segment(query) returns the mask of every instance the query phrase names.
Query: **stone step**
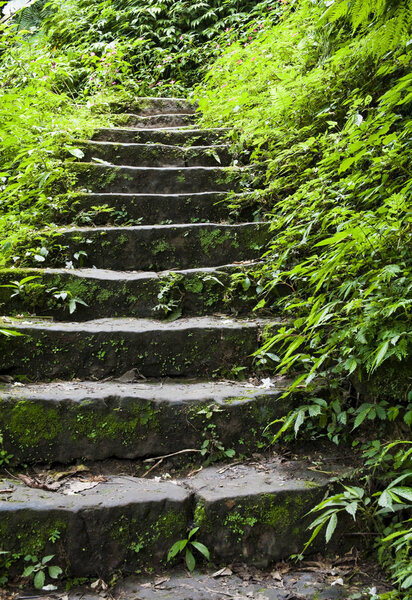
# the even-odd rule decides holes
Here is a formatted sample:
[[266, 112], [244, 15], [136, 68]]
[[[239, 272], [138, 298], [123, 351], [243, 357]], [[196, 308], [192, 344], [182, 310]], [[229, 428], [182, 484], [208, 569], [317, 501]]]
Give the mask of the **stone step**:
[[311, 519], [306, 513], [323, 498], [329, 478], [309, 470], [299, 462], [282, 465], [273, 459], [257, 465], [240, 464], [205, 468], [194, 476], [170, 481], [124, 476], [108, 476], [105, 481], [89, 481], [96, 486], [78, 493], [73, 492], [74, 483], [85, 483], [71, 477], [71, 486], [56, 492], [32, 488], [15, 479], [3, 479], [2, 487], [14, 491], [3, 495], [0, 505], [0, 525], [3, 551], [21, 556], [21, 562], [14, 564], [15, 571], [21, 575], [24, 556], [28, 554], [40, 556], [53, 555], [53, 564], [61, 567], [67, 577], [98, 577], [108, 581], [113, 573], [136, 573], [150, 565], [151, 569], [167, 565], [167, 554], [174, 542], [187, 538], [187, 532], [194, 527], [200, 527], [194, 539], [208, 546], [213, 564], [225, 566], [232, 561], [263, 567], [300, 551], [308, 536], [307, 526]]
[[[194, 224], [110, 227], [80, 228], [61, 230], [55, 235], [53, 240], [58, 249], [54, 255], [53, 248], [45, 261], [44, 266], [64, 266], [67, 260], [76, 263], [75, 256], [79, 251], [83, 252], [80, 266], [117, 270], [144, 270], [157, 271], [219, 266], [223, 262], [228, 263], [255, 259], [259, 259], [270, 236], [268, 223], [221, 224]], [[63, 251], [60, 247], [66, 248], [66, 256], [62, 258]]]
[[[178, 271], [150, 272], [129, 272], [95, 269], [5, 269], [0, 271], [0, 304], [4, 315], [18, 315], [27, 314], [52, 317], [60, 322], [74, 319], [78, 321], [109, 317], [164, 318], [169, 315], [200, 316], [216, 313], [239, 314], [251, 314], [257, 302], [256, 289], [259, 279], [255, 274], [258, 264], [248, 263]], [[265, 295], [268, 306], [290, 292], [290, 287], [279, 285], [271, 291], [271, 296]], [[27, 277], [36, 277], [23, 286], [21, 293], [13, 296], [15, 289], [1, 287], [22, 280]], [[74, 316], [69, 311], [71, 299], [79, 299], [87, 305], [76, 302]]]
[[223, 145], [201, 146], [193, 146], [189, 148], [159, 144], [119, 144], [114, 142], [82, 141], [76, 146], [84, 152], [84, 161], [92, 163], [95, 159], [104, 161], [111, 164], [118, 165], [158, 167], [226, 166], [230, 165], [232, 160], [227, 148]]
[[126, 102], [122, 101], [118, 102], [114, 101], [109, 102], [109, 109], [112, 114], [128, 112], [135, 113], [141, 115], [170, 114], [193, 114], [195, 111], [195, 107], [189, 103], [186, 99], [182, 98], [140, 97], [133, 101]]
[[[203, 565], [201, 569], [192, 574], [182, 568], [185, 563], [181, 559], [181, 569], [170, 571], [164, 577], [158, 573], [147, 576], [129, 576], [119, 581], [110, 591], [110, 599], [115, 600], [198, 600], [221, 600], [229, 598], [233, 600], [349, 600], [370, 598], [371, 584], [371, 564], [366, 561], [363, 564], [356, 558], [356, 570], [358, 574], [355, 581], [353, 570], [343, 565], [338, 556], [334, 559], [324, 561], [325, 568], [311, 564], [296, 565], [292, 560], [281, 564], [279, 571], [275, 569], [270, 573], [266, 570], [261, 572], [254, 569], [247, 570], [244, 566], [236, 562], [217, 576], [216, 569], [205, 569]], [[101, 600], [101, 594], [85, 586], [69, 591], [67, 600]], [[374, 577], [373, 584], [377, 583], [377, 595], [382, 598], [390, 587], [386, 582], [377, 581]], [[329, 574], [325, 576], [325, 569]]]
[[211, 317], [183, 318], [173, 322], [167, 322], [144, 319], [100, 319], [84, 322], [56, 323], [40, 319], [10, 320], [10, 327], [25, 335], [13, 337], [13, 344], [4, 336], [0, 336], [0, 373], [30, 380], [75, 379], [100, 379], [110, 376], [120, 376], [134, 368], [144, 377], [206, 377], [215, 372], [229, 372], [234, 365], [246, 367], [246, 372], [251, 370], [253, 362], [251, 355], [258, 349], [260, 337], [265, 326], [275, 329], [281, 323], [264, 319], [252, 320]]
[[196, 115], [184, 113], [158, 114], [145, 116], [140, 114], [122, 113], [120, 114], [108, 115], [108, 119], [115, 123], [116, 126], [136, 128], [146, 129], [169, 128], [180, 128], [192, 125], [194, 125], [196, 121]]
[[256, 207], [251, 203], [244, 202], [244, 208], [238, 211], [232, 216], [229, 211], [226, 192], [200, 192], [180, 194], [140, 194], [114, 193], [82, 193], [70, 195], [68, 201], [64, 202], [64, 211], [55, 216], [56, 221], [62, 223], [75, 223], [79, 225], [134, 224], [149, 225], [153, 224], [213, 222], [217, 223], [228, 220], [238, 222], [248, 222], [253, 220], [253, 212]]
[[198, 192], [209, 191], [223, 191], [236, 190], [240, 184], [240, 179], [243, 169], [232, 167], [148, 167], [114, 166], [80, 162], [78, 163], [70, 163], [70, 169], [77, 177], [76, 190], [81, 191], [127, 193], [162, 194], [190, 193], [194, 191]]
[[289, 412], [292, 402], [281, 398], [283, 389], [279, 386], [268, 389], [249, 384], [244, 384], [180, 381], [156, 383], [149, 381], [136, 383], [98, 382], [84, 382], [25, 385], [24, 387], [4, 386], [0, 393], [0, 430], [3, 436], [3, 450], [13, 455], [13, 464], [32, 463], [70, 463], [77, 459], [100, 460], [109, 458], [134, 459], [174, 453], [189, 448], [200, 451], [204, 442], [209, 439], [211, 456], [220, 454], [216, 444], [243, 453], [255, 451], [264, 440], [263, 431], [271, 421]]
[[92, 137], [93, 141], [109, 141], [119, 143], [157, 143], [175, 146], [209, 146], [218, 143], [225, 135], [229, 130], [224, 128], [220, 129], [151, 129], [119, 128], [102, 128], [97, 130]]

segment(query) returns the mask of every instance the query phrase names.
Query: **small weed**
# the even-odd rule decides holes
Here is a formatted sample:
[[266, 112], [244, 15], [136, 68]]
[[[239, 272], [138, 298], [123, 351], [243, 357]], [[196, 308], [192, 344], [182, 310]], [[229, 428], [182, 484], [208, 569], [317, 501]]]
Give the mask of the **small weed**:
[[203, 544], [192, 539], [198, 531], [200, 527], [191, 528], [187, 538], [177, 541], [170, 549], [168, 553], [167, 560], [169, 562], [179, 554], [185, 552], [185, 561], [188, 569], [191, 573], [196, 565], [196, 560], [193, 551], [195, 550], [208, 560], [210, 560], [210, 553], [207, 547]]
[[24, 558], [25, 562], [31, 563], [23, 571], [22, 577], [33, 577], [34, 587], [39, 590], [43, 589], [47, 574], [52, 579], [57, 579], [63, 572], [60, 567], [47, 564], [54, 558], [54, 555], [48, 555], [39, 560], [36, 556], [28, 555]]

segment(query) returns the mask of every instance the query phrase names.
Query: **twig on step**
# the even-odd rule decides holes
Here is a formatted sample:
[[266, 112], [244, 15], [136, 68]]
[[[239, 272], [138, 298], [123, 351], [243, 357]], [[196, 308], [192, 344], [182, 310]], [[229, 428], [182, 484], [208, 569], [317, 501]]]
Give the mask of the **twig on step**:
[[197, 449], [185, 449], [176, 452], [161, 456], [146, 459], [142, 462], [146, 463], [153, 462], [160, 460], [163, 460], [167, 458], [173, 457], [181, 454], [188, 453], [201, 453], [201, 450]]

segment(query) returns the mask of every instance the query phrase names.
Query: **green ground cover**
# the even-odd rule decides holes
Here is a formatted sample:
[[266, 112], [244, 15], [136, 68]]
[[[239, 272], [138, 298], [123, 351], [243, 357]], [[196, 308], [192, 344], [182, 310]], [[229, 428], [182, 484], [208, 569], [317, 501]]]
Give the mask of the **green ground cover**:
[[[74, 140], [88, 136], [95, 127], [110, 124], [110, 106], [128, 107], [138, 95], [189, 95], [198, 100], [205, 126], [231, 126], [230, 142], [238, 153], [249, 155], [253, 168], [244, 182], [246, 203], [253, 197], [272, 224], [273, 239], [258, 277], [256, 305], [287, 314], [290, 324], [265, 342], [255, 359], [260, 367], [274, 373], [287, 373], [310, 392], [306, 403], [283, 418], [280, 435], [289, 438], [327, 438], [337, 444], [352, 444], [364, 465], [353, 474], [353, 483], [316, 510], [314, 532], [330, 538], [343, 511], [357, 520], [360, 531], [372, 533], [374, 548], [399, 589], [394, 597], [412, 598], [411, 553], [412, 456], [411, 315], [412, 297], [411, 210], [411, 10], [407, 0], [360, 0], [256, 2], [209, 2], [117, 0], [78, 0], [39, 2], [0, 25], [0, 266], [40, 266], [53, 244], [56, 217], [70, 205], [70, 196], [60, 195], [72, 181], [70, 162], [81, 156]], [[290, 294], [274, 304], [272, 289], [280, 284], [290, 287]], [[329, 403], [316, 397], [318, 382], [330, 387]], [[233, 211], [243, 199], [232, 198]]]

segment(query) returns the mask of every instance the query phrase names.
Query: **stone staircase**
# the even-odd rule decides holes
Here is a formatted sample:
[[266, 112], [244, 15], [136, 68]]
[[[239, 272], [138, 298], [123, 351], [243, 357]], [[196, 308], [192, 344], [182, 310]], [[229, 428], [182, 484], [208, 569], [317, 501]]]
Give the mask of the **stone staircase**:
[[[1, 273], [2, 282], [21, 276], [36, 275], [42, 285], [68, 289], [88, 304], [79, 304], [70, 321], [60, 305], [47, 304], [34, 312], [43, 316], [10, 320], [11, 326], [25, 335], [9, 340], [0, 338], [0, 372], [23, 384], [0, 387], [0, 431], [3, 436], [3, 463], [7, 453], [15, 473], [28, 472], [25, 481], [6, 473], [0, 484], [0, 548], [14, 556], [10, 569], [18, 571], [23, 555], [54, 555], [53, 563], [61, 565], [67, 577], [108, 577], [112, 574], [152, 570], [165, 565], [169, 548], [197, 526], [196, 539], [208, 547], [214, 564], [238, 561], [261, 567], [299, 551], [307, 538], [308, 510], [323, 497], [329, 477], [306, 468], [304, 463], [254, 455], [265, 443], [262, 435], [268, 423], [284, 415], [299, 396], [283, 400], [281, 386], [265, 388], [258, 379], [236, 384], [226, 379], [234, 367], [253, 373], [252, 353], [257, 349], [266, 330], [274, 330], [282, 323], [273, 318], [251, 318], [223, 313], [234, 308], [222, 301], [233, 274], [245, 272], [261, 255], [269, 235], [266, 223], [229, 222], [223, 200], [227, 191], [239, 189], [239, 168], [231, 167], [228, 149], [218, 141], [222, 132], [197, 130], [191, 108], [181, 99], [152, 99], [142, 100], [136, 114], [117, 114], [116, 127], [95, 132], [93, 140], [80, 142], [85, 162], [72, 163], [78, 179], [66, 225], [57, 231], [42, 270], [12, 270]], [[176, 321], [153, 319], [164, 286], [177, 276], [186, 294]], [[141, 460], [173, 454], [197, 459], [197, 467], [184, 468], [173, 477], [155, 469], [146, 475]], [[69, 224], [102, 203], [106, 208], [97, 227]], [[86, 460], [89, 471], [75, 470], [67, 485], [55, 485], [57, 472], [67, 471]], [[4, 289], [2, 297], [9, 315], [26, 307], [19, 297], [9, 300]], [[202, 462], [234, 456], [232, 463], [201, 467]], [[126, 225], [110, 225], [113, 210], [122, 212]], [[240, 303], [240, 315], [249, 307]]]

